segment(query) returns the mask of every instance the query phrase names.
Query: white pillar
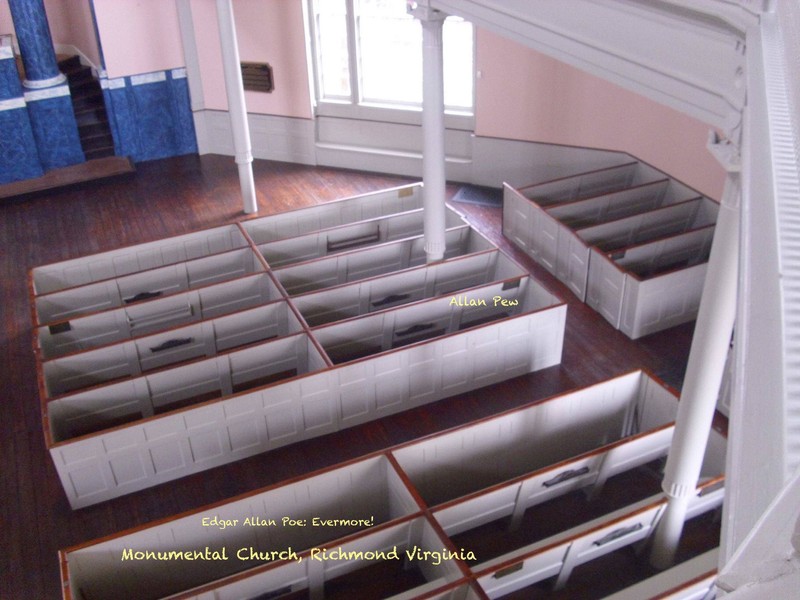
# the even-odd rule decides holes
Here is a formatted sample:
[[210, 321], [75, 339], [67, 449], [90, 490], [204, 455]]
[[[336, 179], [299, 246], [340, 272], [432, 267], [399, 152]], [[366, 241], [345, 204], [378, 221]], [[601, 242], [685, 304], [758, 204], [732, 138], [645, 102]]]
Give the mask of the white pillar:
[[424, 242], [428, 263], [440, 261], [444, 258], [445, 248], [445, 192], [446, 178], [445, 173], [443, 63], [442, 28], [446, 14], [426, 6], [427, 2], [409, 2], [408, 11], [421, 22], [423, 37], [423, 109], [422, 113], [423, 145]]
[[679, 404], [675, 429], [666, 465], [662, 487], [668, 498], [667, 506], [656, 528], [650, 560], [654, 567], [665, 569], [672, 565], [682, 532], [689, 501], [694, 496], [700, 473], [729, 349], [735, 319], [738, 276], [740, 173], [729, 171], [717, 220], [711, 253]]
[[254, 213], [258, 211], [252, 165], [253, 161], [240, 63], [232, 4], [231, 0], [216, 0], [217, 11], [226, 89], [234, 143], [235, 159], [238, 169], [243, 202], [244, 213]]

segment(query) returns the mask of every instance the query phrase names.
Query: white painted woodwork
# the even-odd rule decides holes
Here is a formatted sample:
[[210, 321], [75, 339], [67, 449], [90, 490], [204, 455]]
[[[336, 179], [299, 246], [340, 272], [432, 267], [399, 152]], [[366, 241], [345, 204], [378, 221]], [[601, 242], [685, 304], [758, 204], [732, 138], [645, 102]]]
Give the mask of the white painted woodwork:
[[[410, 185], [247, 221], [236, 227], [156, 243], [69, 262], [69, 270], [81, 271], [81, 264], [110, 264], [118, 255], [130, 263], [123, 276], [86, 283], [79, 278], [57, 290], [33, 297], [39, 316], [40, 373], [46, 435], [58, 474], [72, 507], [85, 506], [235, 460], [558, 364], [562, 350], [566, 306], [467, 224], [460, 215], [448, 209], [445, 261], [427, 266], [420, 228], [420, 185]], [[178, 254], [188, 260], [157, 266], [128, 258], [168, 248], [187, 248], [187, 240], [200, 245], [198, 252]], [[235, 234], [248, 245], [220, 251], [208, 241]], [[361, 244], [373, 227], [382, 231], [370, 246]], [[40, 273], [64, 273], [65, 265], [44, 266]], [[277, 256], [280, 269], [267, 266]]]
[[558, 278], [579, 298], [598, 312], [615, 327], [633, 339], [694, 319], [698, 309], [714, 225], [719, 209], [718, 204], [639, 161], [623, 164], [516, 189], [506, 184], [504, 188], [503, 234]]
[[52, 325], [39, 327], [37, 331], [37, 344], [43, 360], [48, 360], [153, 333], [182, 325], [216, 317], [251, 308], [282, 298], [281, 294], [271, 277], [266, 272], [238, 278], [230, 281], [153, 300], [59, 322]]
[[[236, 499], [61, 551], [64, 581], [74, 600], [102, 597], [136, 598], [174, 595], [199, 600], [244, 598], [263, 593], [308, 590], [310, 597], [319, 597], [324, 582], [369, 564], [369, 560], [352, 557], [322, 561], [310, 559], [311, 548], [374, 551], [410, 548], [439, 551], [447, 546], [446, 537], [488, 522], [513, 516], [515, 503], [523, 502], [526, 508], [546, 499], [536, 494], [520, 494], [519, 488], [547, 490], [547, 500], [581, 487], [591, 486], [597, 472], [620, 448], [633, 462], [619, 462], [629, 468], [652, 459], [644, 448], [666, 448], [661, 434], [669, 431], [678, 400], [672, 392], [642, 372], [633, 372], [575, 392], [570, 392], [442, 433]], [[474, 600], [478, 597], [468, 582], [473, 579], [493, 599], [552, 576], [566, 586], [574, 567], [624, 546], [645, 541], [664, 507], [665, 497], [660, 494], [524, 546], [461, 569], [449, 557], [438, 566], [426, 559], [410, 565], [420, 570], [426, 582], [391, 598], [413, 599]], [[202, 550], [206, 547], [234, 552], [239, 548], [294, 549], [303, 561], [197, 561], [177, 570], [169, 561], [119, 561], [123, 550], [145, 551]], [[714, 509], [722, 503], [721, 475], [726, 441], [714, 431], [703, 471], [704, 480], [692, 502], [688, 519]], [[438, 477], [453, 467], [463, 483], [446, 498], [466, 494], [437, 507], [429, 491], [435, 477], [426, 484], [420, 474], [432, 468]], [[282, 517], [300, 518], [373, 519], [372, 524], [332, 527], [292, 527], [279, 525]], [[238, 520], [238, 526], [203, 527], [203, 517]], [[275, 520], [275, 525], [258, 527], [242, 525], [248, 516]], [[569, 437], [582, 438], [565, 451], [578, 454], [565, 462], [562, 442]], [[586, 417], [568, 435], [562, 427], [577, 415]], [[589, 472], [566, 478], [560, 473], [592, 464]], [[645, 581], [645, 589], [663, 589], [664, 582]], [[680, 571], [694, 573], [698, 561], [693, 561]], [[511, 470], [502, 458], [520, 457]]]

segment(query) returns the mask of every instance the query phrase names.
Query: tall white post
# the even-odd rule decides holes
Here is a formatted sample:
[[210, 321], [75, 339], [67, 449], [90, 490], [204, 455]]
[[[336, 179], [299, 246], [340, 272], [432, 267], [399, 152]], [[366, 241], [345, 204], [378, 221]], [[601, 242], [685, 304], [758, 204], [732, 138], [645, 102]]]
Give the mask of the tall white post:
[[445, 248], [445, 192], [446, 178], [445, 174], [443, 64], [442, 28], [446, 14], [429, 7], [426, 2], [408, 2], [408, 11], [421, 22], [423, 37], [423, 106], [422, 117], [423, 139], [424, 244], [428, 263], [440, 261], [444, 258]]
[[726, 362], [735, 320], [738, 276], [740, 180], [740, 173], [729, 170], [718, 217], [705, 281], [680, 400], [674, 433], [666, 465], [662, 487], [668, 498], [667, 506], [656, 528], [650, 559], [652, 566], [663, 569], [672, 565], [682, 532], [689, 502], [695, 494]]
[[243, 203], [244, 213], [254, 213], [258, 210], [252, 166], [253, 161], [240, 63], [232, 4], [232, 0], [216, 0], [217, 11], [225, 80], [235, 151], [235, 161], [238, 167]]

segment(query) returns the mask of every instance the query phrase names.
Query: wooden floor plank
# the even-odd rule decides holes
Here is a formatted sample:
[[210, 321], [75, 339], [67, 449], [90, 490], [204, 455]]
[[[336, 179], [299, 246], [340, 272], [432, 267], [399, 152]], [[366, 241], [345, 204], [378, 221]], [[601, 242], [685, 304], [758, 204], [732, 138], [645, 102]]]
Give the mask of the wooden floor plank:
[[[568, 293], [560, 283], [500, 237], [500, 209], [457, 202], [453, 208], [466, 214], [475, 226], [508, 251], [548, 287], [569, 301], [566, 340], [562, 365], [341, 432], [308, 441], [78, 511], [70, 510], [44, 445], [32, 349], [32, 332], [26, 280], [31, 267], [228, 223], [243, 218], [236, 165], [229, 156], [190, 156], [138, 164], [136, 175], [18, 199], [0, 201], [0, 373], [0, 527], [0, 598], [9, 600], [61, 598], [57, 549], [175, 514], [481, 417], [580, 385], [592, 383], [633, 368], [646, 367], [675, 387], [682, 381], [693, 325], [689, 324], [633, 342]], [[405, 178], [256, 160], [254, 167], [260, 216], [410, 182]], [[450, 185], [447, 194], [454, 195], [460, 186]]]

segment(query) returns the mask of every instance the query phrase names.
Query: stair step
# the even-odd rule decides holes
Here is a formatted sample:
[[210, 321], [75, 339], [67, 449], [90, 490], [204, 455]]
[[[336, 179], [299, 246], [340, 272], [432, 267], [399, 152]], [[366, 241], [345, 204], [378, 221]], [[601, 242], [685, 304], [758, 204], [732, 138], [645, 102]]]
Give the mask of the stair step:
[[0, 185], [0, 198], [7, 198], [25, 194], [77, 184], [135, 172], [135, 168], [130, 159], [126, 157], [109, 156], [98, 160], [93, 159], [81, 164], [49, 171], [42, 177]]
[[113, 157], [115, 153], [113, 146], [108, 146], [84, 151], [85, 156], [87, 160], [94, 160], [103, 158], [108, 157]]
[[77, 124], [82, 149], [87, 160], [114, 156], [114, 142], [108, 121], [102, 89], [90, 67], [82, 65], [78, 56], [74, 56], [59, 61], [59, 68], [67, 75], [73, 108]]
[[83, 67], [80, 69], [65, 73], [69, 82], [70, 87], [77, 86], [85, 82], [94, 82], [95, 80], [91, 67]]
[[77, 55], [75, 55], [61, 60], [57, 63], [60, 71], [65, 74], [68, 74], [79, 69], [84, 68], [80, 61], [80, 57]]
[[85, 137], [81, 137], [81, 142], [84, 152], [86, 152], [101, 148], [107, 148], [111, 147], [113, 150], [113, 138], [110, 133], [104, 133]]
[[75, 111], [75, 115], [79, 128], [85, 126], [94, 125], [100, 123], [108, 124], [108, 118], [104, 107], [99, 106], [85, 108], [80, 110], [76, 109]]
[[109, 126], [107, 121], [101, 121], [99, 122], [83, 124], [78, 126], [79, 135], [81, 140], [100, 135], [109, 135]]

